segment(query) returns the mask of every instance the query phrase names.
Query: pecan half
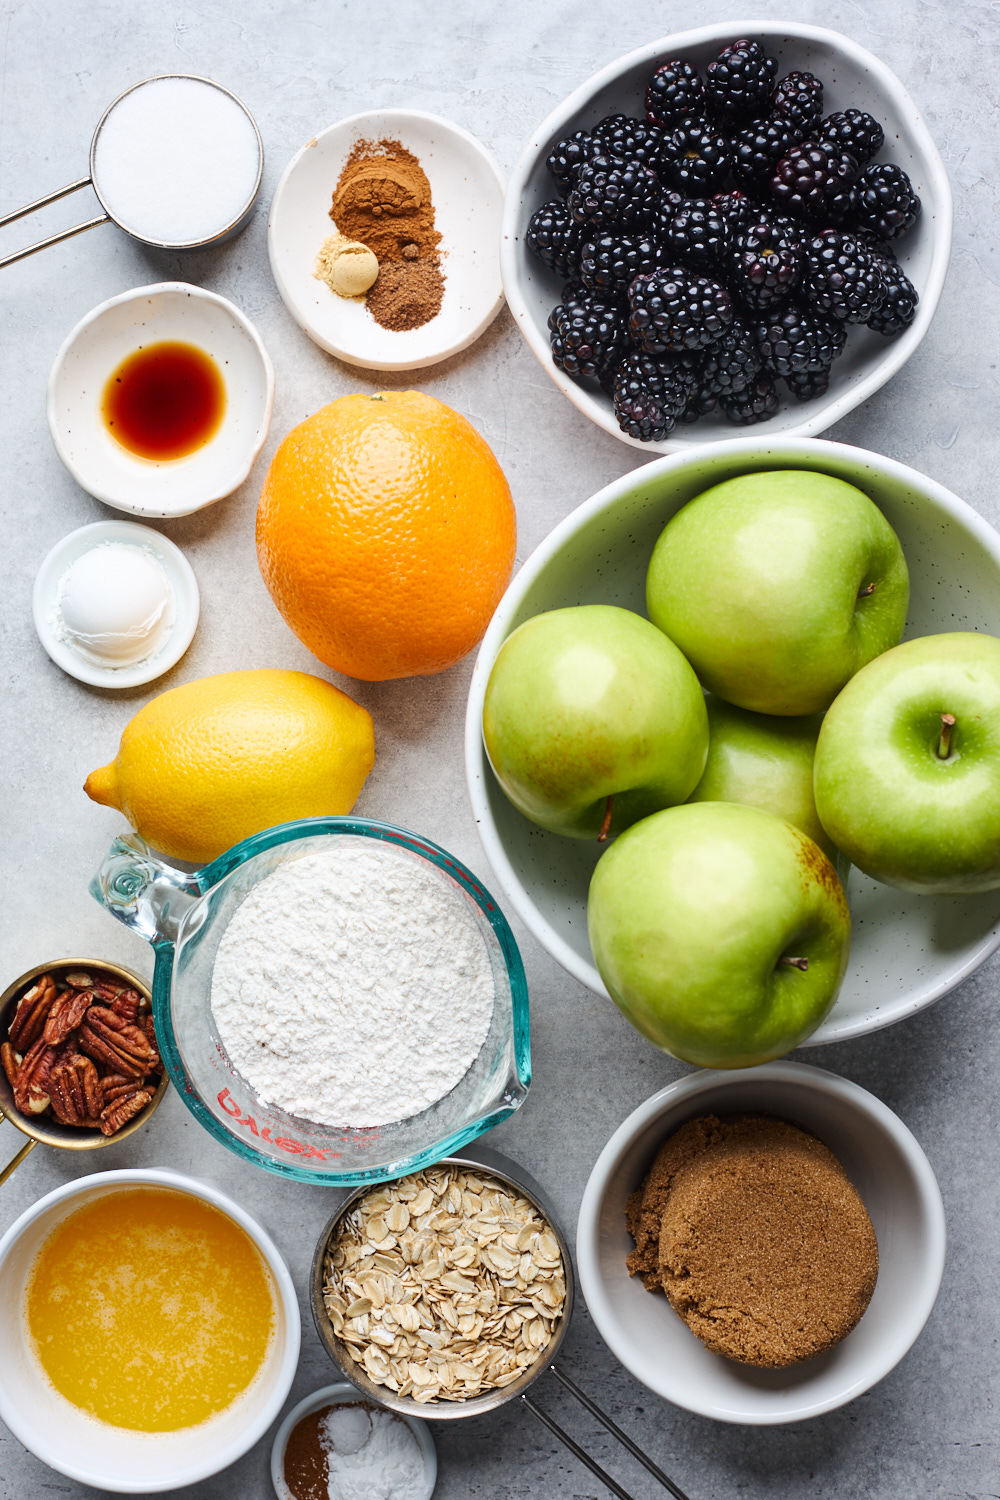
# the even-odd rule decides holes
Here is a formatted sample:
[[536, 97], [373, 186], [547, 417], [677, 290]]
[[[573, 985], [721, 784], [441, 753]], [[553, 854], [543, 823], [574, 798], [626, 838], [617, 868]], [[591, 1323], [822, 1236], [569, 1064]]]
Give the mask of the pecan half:
[[74, 971], [63, 976], [66, 984], [74, 989], [84, 990], [93, 988], [95, 982], [90, 974], [82, 971]]
[[153, 1064], [154, 1052], [144, 1030], [135, 1024], [124, 1021], [112, 1011], [100, 1006], [92, 1005], [79, 1032], [79, 1048], [97, 1063], [106, 1065], [113, 1072], [141, 1078]]
[[26, 1053], [41, 1036], [45, 1022], [57, 995], [55, 982], [50, 975], [44, 974], [20, 998], [17, 1009], [8, 1029], [8, 1039], [21, 1053]]
[[134, 1093], [110, 1103], [101, 1111], [100, 1128], [104, 1135], [110, 1136], [117, 1132], [123, 1125], [139, 1114], [152, 1099], [152, 1094], [143, 1088]]
[[122, 993], [128, 988], [121, 980], [113, 980], [105, 978], [94, 981], [91, 987], [98, 998], [105, 1003], [109, 1005]]
[[43, 1114], [48, 1109], [50, 1101], [48, 1089], [49, 1076], [58, 1054], [57, 1049], [47, 1045], [40, 1036], [35, 1043], [24, 1055], [13, 1086], [16, 1107], [25, 1115]]
[[62, 1122], [69, 1125], [96, 1128], [99, 1124], [104, 1103], [96, 1067], [90, 1059], [78, 1053], [60, 1059], [53, 1065], [49, 1077], [49, 1089], [53, 1115]]
[[15, 1084], [18, 1070], [22, 1060], [21, 1056], [9, 1042], [4, 1042], [0, 1048], [0, 1060], [7, 1078], [12, 1088]]
[[131, 1093], [142, 1085], [136, 1076], [128, 1077], [120, 1073], [113, 1073], [104, 1075], [100, 1080], [103, 1102], [106, 1104], [126, 1092]]
[[135, 989], [126, 989], [121, 991], [115, 996], [110, 1005], [110, 1009], [121, 1019], [131, 1023], [136, 1021], [139, 1011], [142, 997]]
[[89, 990], [68, 989], [56, 998], [49, 1011], [42, 1035], [49, 1046], [61, 1046], [75, 1029], [80, 1026], [93, 1000], [93, 992]]

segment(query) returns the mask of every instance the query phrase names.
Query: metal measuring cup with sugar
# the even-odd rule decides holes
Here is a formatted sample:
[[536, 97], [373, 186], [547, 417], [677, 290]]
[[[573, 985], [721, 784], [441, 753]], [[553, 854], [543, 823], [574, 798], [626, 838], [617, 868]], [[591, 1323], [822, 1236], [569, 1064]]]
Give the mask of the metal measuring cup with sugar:
[[688, 1500], [684, 1493], [554, 1362], [569, 1330], [574, 1301], [575, 1281], [570, 1248], [541, 1187], [516, 1163], [479, 1143], [458, 1154], [449, 1155], [433, 1165], [440, 1168], [457, 1167], [493, 1177], [532, 1204], [548, 1225], [559, 1246], [566, 1288], [562, 1311], [548, 1344], [511, 1384], [468, 1398], [420, 1403], [372, 1380], [361, 1362], [353, 1357], [351, 1347], [336, 1334], [324, 1301], [327, 1252], [343, 1221], [374, 1186], [368, 1183], [347, 1195], [320, 1233], [312, 1263], [308, 1291], [316, 1330], [329, 1357], [365, 1398], [400, 1415], [429, 1421], [454, 1420], [485, 1413], [517, 1399], [620, 1500], [634, 1499], [530, 1397], [527, 1389], [547, 1371], [647, 1469], [675, 1500]]
[[198, 75], [169, 73], [152, 76], [125, 89], [105, 110], [92, 137], [89, 159], [89, 175], [0, 218], [0, 228], [90, 185], [102, 205], [103, 213], [0, 259], [0, 268], [103, 223], [113, 222], [135, 241], [152, 248], [172, 250], [204, 249], [225, 242], [239, 233], [248, 222], [261, 185], [264, 155], [259, 129], [245, 104], [223, 85]]

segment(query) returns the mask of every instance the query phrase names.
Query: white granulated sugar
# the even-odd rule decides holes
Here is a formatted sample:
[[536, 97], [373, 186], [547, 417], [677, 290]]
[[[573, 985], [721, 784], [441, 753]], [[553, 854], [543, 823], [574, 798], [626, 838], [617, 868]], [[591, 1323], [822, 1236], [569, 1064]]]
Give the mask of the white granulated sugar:
[[167, 78], [153, 80], [129, 92], [111, 111], [97, 137], [93, 172], [103, 200], [115, 220], [140, 239], [185, 246], [211, 238], [232, 224], [245, 209], [256, 184], [260, 150], [256, 132], [244, 109], [223, 90], [196, 78]]
[[235, 1068], [264, 1099], [299, 1117], [330, 1126], [375, 1126], [414, 1116], [448, 1093], [471, 1067], [489, 1030], [495, 991], [486, 943], [462, 894], [420, 859], [370, 839], [345, 838], [322, 852], [287, 861], [253, 889], [233, 915], [218, 948], [212, 978], [212, 1008], [221, 1039]]
[[[352, 1406], [334, 1406], [319, 1425], [319, 1440], [327, 1456], [329, 1500], [418, 1500], [426, 1488], [425, 1460], [419, 1443], [406, 1423], [388, 1411]], [[365, 1429], [363, 1436], [350, 1425], [351, 1417], [357, 1420], [360, 1415]], [[342, 1433], [348, 1442], [341, 1441]]]

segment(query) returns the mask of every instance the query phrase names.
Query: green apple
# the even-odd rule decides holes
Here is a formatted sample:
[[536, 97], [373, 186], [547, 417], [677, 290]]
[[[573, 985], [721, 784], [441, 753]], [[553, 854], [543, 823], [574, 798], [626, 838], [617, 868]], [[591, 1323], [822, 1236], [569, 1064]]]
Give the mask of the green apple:
[[850, 924], [846, 898], [829, 859], [802, 831], [760, 809], [731, 803], [696, 803], [656, 813], [624, 833], [598, 863], [589, 889], [588, 930], [596, 965], [611, 996], [629, 1021], [656, 1046], [696, 1065], [729, 1068], [751, 1066], [782, 1055], [806, 1039], [832, 1008], [847, 966]]
[[608, 838], [649, 813], [684, 801], [702, 775], [708, 746], [707, 712], [696, 675], [677, 647], [643, 617], [618, 607], [595, 605], [561, 609], [536, 616], [511, 633], [497, 655], [486, 688], [483, 716], [484, 743], [497, 780], [512, 803], [531, 821], [555, 832], [577, 838]]
[[801, 716], [825, 709], [856, 671], [900, 640], [905, 624], [909, 592], [907, 568], [897, 536], [872, 501], [856, 487], [818, 472], [784, 470], [744, 475], [715, 486], [689, 502], [672, 518], [656, 543], [647, 575], [647, 608], [651, 620], [680, 647], [709, 691], [739, 706], [767, 714]]
[[818, 819], [813, 792], [813, 762], [822, 716], [785, 717], [757, 714], [710, 695], [706, 700], [709, 722], [709, 751], [705, 771], [688, 802], [718, 801], [733, 802], [758, 807], [793, 824], [806, 834], [836, 863], [837, 851]]
[[855, 865], [876, 880], [917, 893], [973, 893], [1000, 888], [1000, 639], [986, 634], [959, 632], [922, 637], [898, 646], [863, 669], [840, 694], [825, 719], [817, 746], [814, 781], [817, 809], [824, 828]]

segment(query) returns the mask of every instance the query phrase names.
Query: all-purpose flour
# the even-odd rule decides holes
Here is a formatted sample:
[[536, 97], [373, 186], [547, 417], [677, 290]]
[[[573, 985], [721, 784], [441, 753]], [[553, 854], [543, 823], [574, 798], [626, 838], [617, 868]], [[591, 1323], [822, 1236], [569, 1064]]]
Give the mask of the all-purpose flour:
[[234, 1066], [265, 1100], [315, 1122], [336, 1126], [374, 1126], [414, 1116], [450, 1091], [474, 1063], [491, 1024], [494, 989], [487, 946], [462, 895], [415, 857], [369, 839], [346, 838], [324, 851], [286, 862], [252, 890], [235, 913], [219, 944], [212, 979], [212, 1007], [220, 1036]]

